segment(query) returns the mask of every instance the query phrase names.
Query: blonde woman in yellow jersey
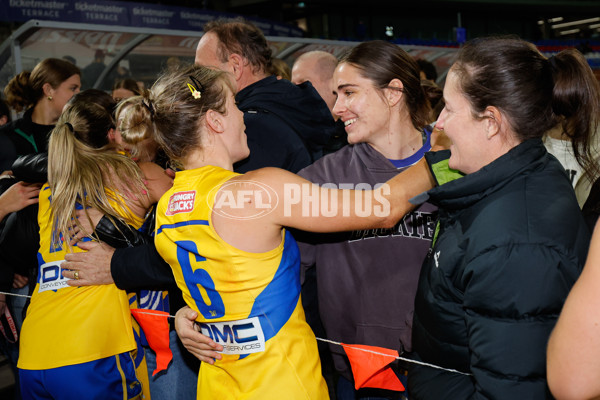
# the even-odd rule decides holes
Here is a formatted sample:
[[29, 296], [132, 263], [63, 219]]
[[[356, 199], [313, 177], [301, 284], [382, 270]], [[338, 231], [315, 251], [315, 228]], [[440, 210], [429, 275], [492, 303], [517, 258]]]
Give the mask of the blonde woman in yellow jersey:
[[[236, 107], [233, 80], [237, 75], [203, 67], [193, 66], [162, 76], [152, 88], [147, 101], [155, 111], [152, 120], [156, 130], [156, 140], [173, 162], [179, 163], [183, 169], [176, 174], [173, 186], [158, 203], [155, 242], [158, 252], [170, 265], [187, 304], [198, 313], [197, 326], [204, 334], [223, 345], [222, 353], [216, 356], [217, 360], [203, 363], [199, 371], [198, 399], [323, 399], [328, 397], [327, 387], [322, 377], [315, 337], [305, 321], [300, 299], [299, 256], [295, 241], [284, 226], [320, 232], [391, 226], [409, 210], [408, 197], [432, 187], [433, 182], [424, 163], [404, 173], [384, 187], [370, 191], [341, 191], [316, 187], [294, 174], [274, 168], [265, 168], [241, 175], [233, 172], [233, 164], [248, 156], [243, 113]], [[313, 200], [309, 206], [303, 200], [307, 195]]]
[[67, 250], [82, 251], [70, 244], [73, 231], [71, 227], [76, 208], [94, 208], [109, 216], [136, 227], [141, 225], [146, 210], [153, 200], [147, 195], [141, 172], [133, 160], [118, 153], [108, 140], [108, 134], [115, 130], [114, 120], [107, 110], [93, 103], [77, 102], [64, 111], [51, 135], [49, 144], [48, 183], [41, 189], [38, 219], [40, 230], [39, 268], [38, 279], [21, 333], [20, 357], [18, 364], [23, 399], [127, 399], [140, 398], [142, 388], [135, 374], [134, 363], [130, 353], [136, 346], [133, 334], [127, 294], [112, 285], [81, 287], [69, 287], [62, 276], [60, 265]]

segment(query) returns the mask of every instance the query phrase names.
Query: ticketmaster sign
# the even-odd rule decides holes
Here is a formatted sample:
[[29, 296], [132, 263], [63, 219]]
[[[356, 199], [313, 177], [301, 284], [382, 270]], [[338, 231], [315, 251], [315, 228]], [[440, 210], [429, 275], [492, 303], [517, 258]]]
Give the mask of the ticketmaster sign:
[[[45, 20], [140, 27], [185, 30], [201, 30], [205, 23], [220, 17], [234, 17], [238, 15], [190, 8], [141, 3], [92, 0], [85, 1], [59, 0], [1, 0], [0, 5], [0, 21], [14, 22], [34, 19]], [[248, 18], [260, 28], [266, 36], [303, 37], [303, 32], [298, 28], [290, 25], [253, 18]]]

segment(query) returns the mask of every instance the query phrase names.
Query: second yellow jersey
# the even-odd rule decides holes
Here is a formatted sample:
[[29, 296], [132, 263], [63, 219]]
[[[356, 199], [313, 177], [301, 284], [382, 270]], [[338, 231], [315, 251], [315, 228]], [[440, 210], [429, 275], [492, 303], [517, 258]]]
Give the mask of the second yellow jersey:
[[[50, 187], [46, 183], [40, 193], [38, 220], [40, 227], [40, 248], [38, 254], [38, 277], [21, 331], [20, 346], [19, 368], [35, 370], [48, 369], [87, 362], [130, 351], [136, 349], [127, 294], [113, 284], [105, 285], [74, 287], [66, 285], [66, 279], [62, 277], [61, 264], [67, 251], [66, 246], [52, 246], [51, 195]], [[83, 251], [74, 246], [72, 251], [77, 252]]]

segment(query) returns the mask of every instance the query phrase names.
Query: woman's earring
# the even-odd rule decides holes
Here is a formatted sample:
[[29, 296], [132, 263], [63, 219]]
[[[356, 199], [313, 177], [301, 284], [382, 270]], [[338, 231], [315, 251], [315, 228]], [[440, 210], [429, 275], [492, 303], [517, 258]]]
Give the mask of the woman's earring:
[[47, 98], [50, 102], [52, 100], [52, 96], [48, 96]]

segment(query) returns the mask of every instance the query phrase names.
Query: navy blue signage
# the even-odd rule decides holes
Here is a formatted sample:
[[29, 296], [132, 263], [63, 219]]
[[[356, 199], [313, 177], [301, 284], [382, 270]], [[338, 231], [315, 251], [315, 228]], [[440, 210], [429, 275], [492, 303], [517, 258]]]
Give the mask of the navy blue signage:
[[456, 27], [458, 28], [453, 28], [455, 29], [456, 37], [456, 42], [460, 44], [465, 43], [466, 41], [466, 28], [462, 27]]
[[[202, 29], [206, 22], [222, 17], [236, 17], [237, 15], [206, 10], [144, 3], [106, 1], [98, 0], [76, 1], [68, 0], [2, 0], [0, 4], [0, 20], [9, 22], [26, 21], [32, 19], [97, 24], [198, 31]], [[268, 36], [278, 36], [299, 37], [303, 36], [302, 30], [291, 25], [254, 18], [247, 18], [263, 30], [264, 34]]]

